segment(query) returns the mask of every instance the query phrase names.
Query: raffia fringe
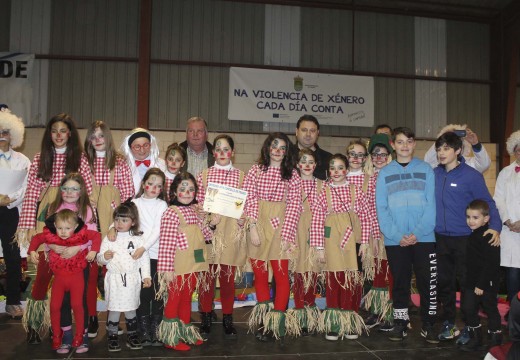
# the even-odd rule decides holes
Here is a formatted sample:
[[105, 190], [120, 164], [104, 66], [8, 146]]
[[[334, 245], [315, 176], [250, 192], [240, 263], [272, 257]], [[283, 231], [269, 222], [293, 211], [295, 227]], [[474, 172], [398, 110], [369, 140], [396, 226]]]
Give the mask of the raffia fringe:
[[274, 306], [270, 300], [265, 302], [257, 303], [253, 308], [250, 313], [248, 321], [249, 332], [254, 332], [258, 326], [260, 326], [266, 323], [265, 320], [266, 314], [272, 310]]
[[[285, 312], [277, 310], [272, 310], [265, 315], [265, 324], [263, 332], [264, 334], [271, 333], [275, 339], [280, 339], [280, 337], [284, 337], [286, 334], [286, 320], [287, 320]], [[299, 334], [297, 320], [292, 316], [291, 325], [294, 329], [291, 329]]]
[[30, 327], [35, 330], [41, 334], [45, 334], [50, 327], [50, 319], [49, 304], [49, 300], [35, 300], [31, 298], [28, 298], [22, 319], [22, 324], [26, 332], [28, 332]]
[[349, 289], [363, 283], [364, 280], [362, 272], [357, 270], [345, 270], [344, 272], [345, 278], [345, 282], [342, 284], [338, 278], [337, 273], [338, 275], [338, 272], [334, 272], [334, 276], [336, 280], [340, 285], [343, 289]]
[[301, 273], [303, 285], [303, 289], [305, 293], [306, 292], [310, 289], [315, 287], [315, 283], [313, 280], [315, 279], [316, 273], [312, 272], [308, 271], [310, 272]]
[[176, 346], [183, 338], [184, 329], [184, 325], [180, 319], [176, 318], [172, 319], [168, 319], [164, 317], [159, 325], [157, 332], [157, 338], [162, 342], [167, 345], [172, 346]]
[[334, 332], [338, 332], [338, 335], [343, 338], [345, 335], [352, 334], [356, 334], [361, 335], [364, 330], [368, 335], [368, 331], [361, 316], [356, 312], [351, 310], [329, 309], [323, 310], [319, 319], [319, 323], [318, 330], [323, 333]]
[[380, 320], [391, 322], [393, 322], [393, 302], [390, 298], [383, 307], [380, 315]]
[[13, 238], [14, 242], [16, 242], [20, 248], [24, 247], [27, 248], [29, 247], [31, 238], [30, 240], [28, 237], [28, 229], [18, 229], [15, 233], [14, 237]]
[[338, 332], [339, 336], [343, 337], [345, 333], [346, 329], [346, 324], [344, 320], [342, 315], [341, 310], [337, 309], [327, 308], [322, 311], [318, 321], [318, 331], [322, 333]]
[[156, 275], [158, 275], [158, 282], [159, 288], [156, 294], [156, 299], [158, 300], [162, 300], [165, 302], [167, 302], [169, 289], [175, 278], [175, 273], [173, 272], [160, 272]]
[[364, 298], [364, 306], [365, 310], [369, 311], [373, 314], [379, 315], [383, 313], [383, 310], [390, 299], [389, 298], [389, 293], [387, 288], [374, 288], [372, 287], [367, 293]]
[[345, 335], [348, 334], [354, 334], [361, 335], [364, 330], [368, 335], [368, 329], [365, 325], [363, 318], [359, 314], [354, 311], [350, 310], [342, 310], [343, 314], [342, 316], [346, 325], [346, 331]]
[[[306, 328], [309, 332], [313, 332], [318, 329], [318, 322], [320, 315], [320, 311], [318, 307], [314, 306], [306, 306], [302, 309], [297, 309], [293, 308], [287, 310], [286, 315], [287, 319], [286, 322], [287, 334], [294, 336], [301, 336], [301, 328]], [[290, 321], [289, 318], [294, 318], [298, 325], [300, 332], [294, 332], [293, 328], [287, 323]]]
[[194, 344], [199, 340], [203, 341], [202, 337], [201, 336], [197, 327], [190, 323], [191, 324], [185, 324], [184, 327], [184, 332], [183, 337], [184, 341], [188, 344]]

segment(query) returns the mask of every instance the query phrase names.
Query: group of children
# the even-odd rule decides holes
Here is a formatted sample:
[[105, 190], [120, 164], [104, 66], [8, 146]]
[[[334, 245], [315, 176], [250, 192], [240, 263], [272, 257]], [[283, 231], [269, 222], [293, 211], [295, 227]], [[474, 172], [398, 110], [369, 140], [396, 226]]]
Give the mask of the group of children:
[[[258, 161], [246, 174], [233, 166], [234, 143], [230, 135], [218, 135], [213, 142], [215, 164], [196, 177], [181, 170], [186, 160], [186, 150], [174, 143], [166, 151], [165, 171], [151, 166], [134, 192], [135, 176], [124, 157], [116, 151], [108, 125], [95, 121], [88, 131], [83, 153], [76, 127], [69, 116], [61, 113], [48, 122], [41, 149], [32, 163], [17, 236], [19, 242], [30, 242], [29, 256], [39, 267], [24, 317], [29, 343], [40, 343], [39, 331], [47, 325], [45, 299], [52, 276], [50, 315], [53, 349], [62, 354], [74, 347], [78, 353], [88, 351], [88, 337], [97, 335], [98, 322], [96, 309], [98, 264], [106, 268], [104, 283], [107, 312], [108, 351], [119, 351], [119, 314], [124, 311], [129, 349], [160, 346], [185, 352], [210, 337], [215, 284], [219, 280], [225, 337], [235, 339], [237, 332], [233, 324], [235, 280], [249, 260], [254, 273], [257, 301], [249, 317], [249, 326], [259, 341], [323, 332], [327, 340], [356, 339], [369, 328], [379, 325], [381, 330], [390, 332], [389, 340], [403, 340], [409, 325], [408, 307], [413, 269], [421, 300], [422, 335], [432, 344], [450, 337], [434, 333], [438, 298], [448, 315], [444, 327], [453, 335], [455, 314], [448, 313], [454, 303], [455, 284], [446, 272], [454, 256], [460, 272], [469, 271], [463, 287], [462, 305], [471, 340], [461, 345], [466, 350], [477, 350], [483, 345], [477, 308], [480, 301], [490, 317], [488, 324], [494, 343], [500, 342], [500, 318], [496, 321], [497, 268], [496, 257], [498, 247], [489, 245], [487, 236], [493, 236], [492, 245], [498, 245], [492, 227], [500, 219], [484, 183], [458, 156], [463, 144], [453, 132], [436, 142], [441, 166], [434, 172], [427, 163], [413, 157], [415, 141], [413, 132], [406, 128], [396, 128], [392, 138], [384, 134], [373, 135], [369, 142], [353, 141], [344, 154], [334, 154], [328, 161], [328, 180], [322, 181], [312, 176], [318, 161], [311, 149], [298, 150], [284, 133], [272, 133], [264, 140]], [[238, 219], [203, 212], [207, 183], [216, 183], [248, 191], [244, 214]], [[198, 291], [202, 324], [197, 329], [190, 320], [193, 291]], [[326, 283], [326, 309], [319, 310], [314, 300], [317, 281]], [[277, 288], [273, 301], [270, 294], [269, 269]], [[287, 310], [293, 273], [294, 308]], [[361, 304], [371, 315], [364, 320], [359, 314]], [[76, 320], [76, 331], [72, 332], [71, 308]], [[372, 284], [365, 295], [363, 289], [367, 282]], [[391, 162], [394, 148], [397, 160]], [[444, 249], [439, 253], [439, 238]]]

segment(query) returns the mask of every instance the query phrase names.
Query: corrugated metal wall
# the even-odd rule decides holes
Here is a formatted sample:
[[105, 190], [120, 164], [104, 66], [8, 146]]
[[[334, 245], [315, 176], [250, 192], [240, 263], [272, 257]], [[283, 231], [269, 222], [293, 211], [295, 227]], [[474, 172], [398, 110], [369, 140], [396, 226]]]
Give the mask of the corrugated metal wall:
[[[87, 127], [93, 120], [100, 119], [106, 120], [113, 128], [132, 128], [136, 125], [137, 102], [137, 63], [127, 62], [68, 61], [51, 60], [49, 71], [49, 116], [62, 111], [72, 114], [80, 127]], [[56, 54], [80, 56], [94, 56], [132, 58], [138, 58], [139, 0], [116, 0], [108, 1], [98, 0], [80, 1], [54, 0], [52, 8], [51, 53]]]
[[[293, 16], [296, 9], [269, 5], [279, 13], [265, 13], [268, 5], [215, 0], [154, 0], [152, 20], [152, 60], [211, 62], [262, 65], [278, 54], [272, 53], [266, 59], [266, 37], [277, 34], [274, 18], [283, 19], [284, 10]], [[300, 39], [296, 48], [300, 59], [288, 58], [304, 67], [414, 75], [416, 70], [414, 18], [400, 15], [309, 8], [301, 7], [299, 11], [299, 34], [292, 34], [289, 39]], [[12, 3], [11, 49], [34, 53], [135, 58], [138, 53], [139, 0], [86, 0], [82, 1], [56, 0], [20, 0]], [[70, 112], [77, 118], [80, 126], [85, 126], [95, 119], [106, 119], [113, 127], [128, 128], [135, 126], [137, 103], [137, 62], [106, 62], [51, 60], [48, 67], [48, 91], [43, 88], [38, 89], [40, 102], [48, 94], [48, 100], [38, 109], [48, 108], [43, 116], [35, 118], [36, 123], [43, 124], [50, 115], [60, 111]], [[206, 117], [212, 130], [250, 132], [273, 130], [271, 125], [227, 120], [228, 68], [213, 66], [151, 63], [150, 128], [182, 129], [187, 118], [195, 114]], [[447, 76], [469, 79], [489, 79], [489, 38], [488, 25], [447, 21]], [[416, 112], [414, 80], [394, 78], [375, 77], [375, 122], [415, 127]], [[447, 122], [457, 122], [464, 117], [485, 141], [489, 138], [489, 86], [480, 84], [447, 83]], [[370, 135], [372, 129], [329, 126], [322, 129], [323, 135]], [[49, 20], [41, 20], [44, 12], [49, 14]], [[45, 74], [39, 74], [46, 85]], [[41, 12], [32, 10], [41, 7]]]

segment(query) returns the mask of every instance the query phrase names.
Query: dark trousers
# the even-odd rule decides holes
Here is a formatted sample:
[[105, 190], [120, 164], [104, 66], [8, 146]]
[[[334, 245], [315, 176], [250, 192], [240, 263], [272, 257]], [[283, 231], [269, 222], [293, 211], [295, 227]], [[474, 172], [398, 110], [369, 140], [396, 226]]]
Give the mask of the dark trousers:
[[468, 237], [455, 237], [436, 234], [436, 247], [438, 263], [438, 294], [439, 300], [444, 309], [443, 320], [447, 320], [449, 323], [454, 324], [456, 316], [456, 303], [457, 281], [461, 291], [461, 303], [463, 300], [465, 285], [466, 249]]
[[394, 281], [392, 290], [393, 302], [393, 306], [395, 310], [408, 309], [410, 294], [410, 287], [412, 275], [412, 270], [415, 274], [417, 287], [420, 295], [421, 309], [420, 308], [421, 318], [423, 323], [434, 324], [436, 319], [437, 311], [437, 260], [435, 250], [435, 243], [424, 243], [418, 242], [417, 244], [410, 246], [403, 247], [399, 246], [386, 246], [387, 257], [391, 273]]
[[471, 327], [477, 327], [480, 323], [480, 319], [478, 314], [480, 304], [488, 317], [488, 330], [493, 331], [501, 330], [501, 319], [497, 305], [497, 291], [484, 291], [483, 295], [477, 295], [474, 293], [474, 289], [464, 289], [464, 300], [462, 303], [462, 310], [465, 316], [467, 325]]
[[508, 299], [511, 303], [512, 300], [520, 290], [520, 268], [505, 267], [506, 271], [506, 280]]
[[17, 244], [12, 242], [18, 225], [19, 215], [17, 207], [10, 209], [4, 206], [5, 207], [0, 207], [0, 235], [3, 254], [7, 272], [6, 293], [6, 305], [19, 305], [21, 297], [20, 291], [21, 271], [21, 260], [19, 248]]
[[152, 280], [152, 286], [148, 288], [141, 288], [140, 297], [140, 304], [137, 313], [138, 317], [150, 315], [163, 315], [164, 301], [155, 299], [156, 293], [156, 288], [158, 291], [159, 288], [157, 271], [157, 267], [158, 259], [150, 259], [150, 269]]

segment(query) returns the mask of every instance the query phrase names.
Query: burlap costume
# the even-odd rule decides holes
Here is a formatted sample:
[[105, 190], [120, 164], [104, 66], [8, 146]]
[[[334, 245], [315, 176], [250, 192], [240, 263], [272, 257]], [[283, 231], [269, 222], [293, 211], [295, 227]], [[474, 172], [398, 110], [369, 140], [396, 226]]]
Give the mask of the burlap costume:
[[93, 187], [91, 199], [94, 202], [97, 213], [96, 215], [99, 228], [103, 238], [107, 235], [112, 219], [114, 209], [120, 205], [120, 192], [114, 185], [115, 170], [113, 168], [110, 172], [109, 184], [102, 186], [97, 184], [94, 176], [92, 176], [92, 183]]
[[[211, 244], [207, 244], [206, 249], [208, 253], [208, 264], [219, 264], [235, 266], [239, 269], [245, 266], [247, 258], [247, 252], [245, 240], [245, 228], [239, 226], [236, 219], [228, 217], [221, 216], [221, 219], [214, 232], [214, 236]], [[208, 169], [205, 169], [202, 174], [203, 188], [207, 188]], [[242, 188], [244, 176], [243, 172], [240, 172], [239, 184], [238, 187]]]
[[[185, 250], [177, 249], [175, 253], [174, 264], [174, 272], [166, 272], [158, 273], [160, 288], [156, 296], [165, 298], [166, 302], [165, 307], [165, 313], [169, 305], [168, 296], [167, 296], [169, 288], [174, 283], [178, 276], [188, 275], [188, 278], [192, 276], [197, 277], [197, 283], [196, 288], [205, 287], [201, 281], [204, 277], [204, 273], [209, 270], [206, 245], [203, 234], [197, 224], [187, 224], [182, 213], [178, 210], [176, 206], [171, 206], [179, 218], [180, 223], [177, 231], [185, 233], [188, 244], [188, 246]], [[179, 318], [169, 319], [164, 317], [158, 328], [157, 336], [159, 340], [165, 344], [172, 346], [177, 345], [181, 340], [192, 345], [202, 338], [197, 328], [190, 323], [184, 323]], [[184, 278], [181, 284], [175, 284], [178, 291], [182, 291], [187, 278]]]
[[[344, 283], [340, 283], [341, 287], [351, 290], [363, 281], [362, 277], [359, 271], [357, 263], [356, 242], [360, 241], [361, 237], [361, 226], [357, 214], [352, 211], [337, 213], [333, 213], [332, 204], [331, 191], [330, 187], [325, 188], [328, 210], [328, 214], [325, 220], [324, 242], [326, 262], [323, 267], [323, 271], [334, 273], [344, 273]], [[319, 331], [327, 333], [332, 332], [338, 333], [340, 337], [350, 334], [361, 334], [366, 329], [362, 318], [354, 311], [347, 309], [327, 308], [320, 315], [318, 327]], [[351, 227], [353, 231], [344, 248], [340, 248], [347, 227]], [[351, 208], [353, 208], [356, 200], [356, 192], [354, 184], [350, 184], [351, 202]], [[332, 274], [334, 276], [338, 279], [336, 275]]]

